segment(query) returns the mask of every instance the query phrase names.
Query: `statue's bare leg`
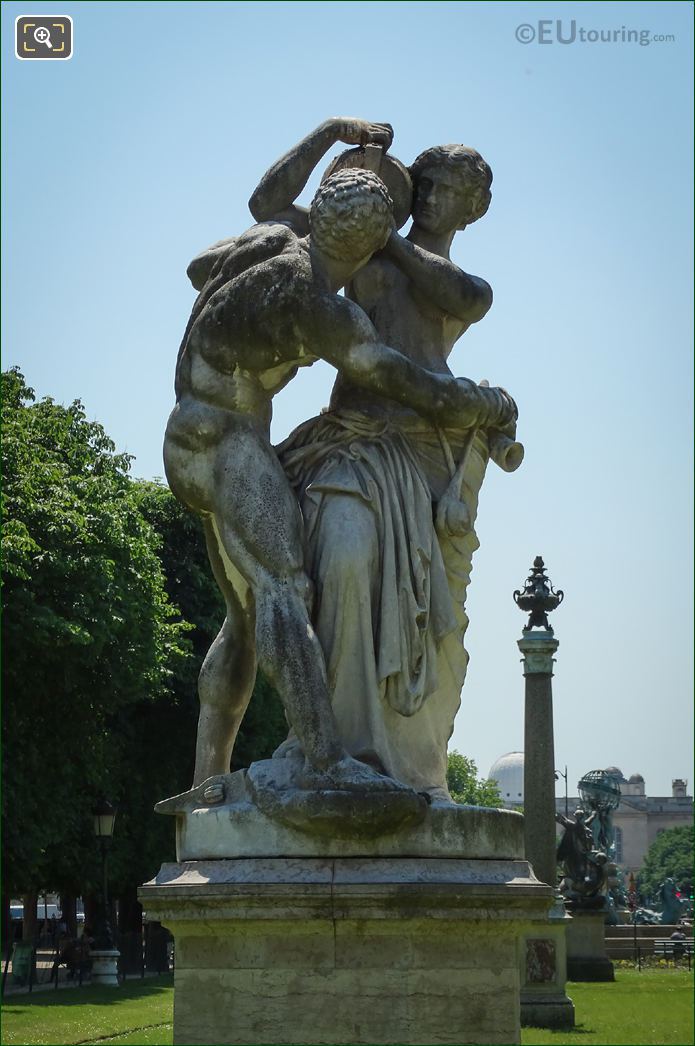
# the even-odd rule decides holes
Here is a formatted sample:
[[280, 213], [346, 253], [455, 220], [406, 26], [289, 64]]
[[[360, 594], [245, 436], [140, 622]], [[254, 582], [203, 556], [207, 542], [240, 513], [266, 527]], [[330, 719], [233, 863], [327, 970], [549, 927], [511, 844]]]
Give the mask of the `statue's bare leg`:
[[253, 690], [256, 672], [255, 641], [252, 608], [250, 617], [226, 575], [214, 529], [210, 520], [205, 518], [204, 525], [209, 557], [214, 576], [226, 601], [226, 616], [223, 626], [207, 654], [199, 676], [199, 692], [200, 706], [196, 750], [196, 759], [193, 788], [209, 777], [228, 773], [234, 743]]
[[307, 608], [308, 581], [303, 568], [302, 517], [295, 497], [271, 447], [249, 426], [242, 424], [227, 435], [216, 455], [217, 465], [213, 491], [214, 507], [211, 524], [217, 536], [220, 558], [228, 578], [237, 590], [245, 582], [254, 601], [256, 657], [267, 678], [279, 693], [308, 761], [319, 770], [339, 762], [344, 752], [337, 735], [337, 727], [329, 701], [322, 650], [310, 623]]

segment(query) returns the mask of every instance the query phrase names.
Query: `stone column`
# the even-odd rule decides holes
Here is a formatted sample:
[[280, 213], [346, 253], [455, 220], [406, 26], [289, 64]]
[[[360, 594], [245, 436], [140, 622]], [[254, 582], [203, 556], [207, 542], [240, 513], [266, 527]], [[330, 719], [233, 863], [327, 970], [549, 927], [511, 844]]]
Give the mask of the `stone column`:
[[570, 1028], [574, 1026], [574, 1005], [565, 990], [567, 975], [566, 925], [570, 922], [556, 888], [555, 771], [552, 698], [552, 682], [554, 655], [559, 645], [549, 624], [547, 614], [556, 608], [563, 599], [562, 591], [555, 592], [546, 576], [542, 558], [537, 556], [523, 591], [514, 592], [515, 603], [530, 615], [518, 645], [523, 657], [525, 682], [524, 799], [524, 827], [525, 855], [539, 880], [550, 885], [556, 895], [555, 903], [547, 918], [531, 927], [523, 939], [520, 960], [521, 996], [521, 1025], [551, 1028]]
[[556, 888], [555, 773], [552, 695], [553, 656], [559, 645], [551, 630], [527, 631], [517, 644], [523, 656], [525, 684], [524, 792], [525, 852], [539, 880]]

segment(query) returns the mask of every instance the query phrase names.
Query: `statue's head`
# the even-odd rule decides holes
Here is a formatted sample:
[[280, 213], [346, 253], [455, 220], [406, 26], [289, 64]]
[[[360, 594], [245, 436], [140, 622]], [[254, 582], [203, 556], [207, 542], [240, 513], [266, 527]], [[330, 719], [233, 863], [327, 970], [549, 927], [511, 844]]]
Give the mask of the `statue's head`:
[[488, 209], [491, 199], [492, 170], [476, 150], [462, 145], [443, 145], [427, 149], [417, 157], [409, 169], [414, 189], [413, 216], [415, 223], [424, 229], [435, 234], [444, 234], [463, 228], [482, 217]]
[[321, 252], [336, 260], [347, 261], [366, 259], [384, 246], [393, 227], [393, 202], [384, 184], [372, 171], [348, 168], [331, 175], [320, 186], [311, 204], [309, 219], [312, 241]]

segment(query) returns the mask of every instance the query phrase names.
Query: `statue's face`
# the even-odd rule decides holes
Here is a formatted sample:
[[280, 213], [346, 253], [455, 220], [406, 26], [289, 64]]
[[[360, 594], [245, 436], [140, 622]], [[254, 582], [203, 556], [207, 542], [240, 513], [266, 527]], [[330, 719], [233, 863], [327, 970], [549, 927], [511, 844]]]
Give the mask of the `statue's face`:
[[423, 229], [434, 234], [446, 234], [464, 225], [470, 212], [470, 188], [463, 177], [452, 170], [442, 167], [433, 167], [424, 169], [417, 180], [413, 208], [413, 216], [415, 223]]

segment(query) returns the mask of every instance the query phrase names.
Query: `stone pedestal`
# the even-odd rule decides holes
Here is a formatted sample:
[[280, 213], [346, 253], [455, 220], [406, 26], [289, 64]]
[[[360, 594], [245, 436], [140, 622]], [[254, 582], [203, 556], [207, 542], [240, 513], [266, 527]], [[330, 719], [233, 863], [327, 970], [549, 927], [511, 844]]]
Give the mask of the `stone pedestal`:
[[602, 908], [598, 910], [587, 910], [580, 908], [574, 908], [567, 932], [567, 963], [568, 979], [574, 981], [611, 981], [615, 980], [613, 964], [607, 957], [605, 942], [605, 913]]
[[92, 962], [91, 975], [91, 984], [105, 986], [118, 986], [118, 960], [121, 954], [117, 949], [99, 950], [92, 949], [90, 953], [90, 958]]
[[521, 1021], [522, 1026], [565, 1029], [574, 1027], [575, 1020], [574, 1005], [566, 993], [567, 965], [566, 942], [566, 927], [570, 920], [565, 911], [564, 903], [557, 898], [546, 921], [534, 925], [522, 933], [520, 944]]
[[158, 876], [139, 891], [147, 916], [159, 920], [174, 933], [176, 944], [174, 1042], [184, 1044], [354, 1044], [519, 1043], [519, 941], [546, 917], [553, 893], [536, 879], [523, 859], [478, 860], [404, 857], [280, 858], [187, 861], [163, 866]]

